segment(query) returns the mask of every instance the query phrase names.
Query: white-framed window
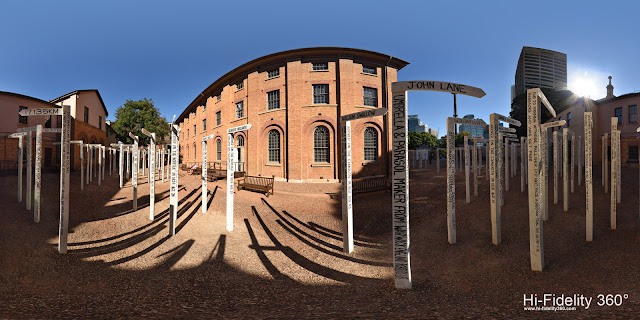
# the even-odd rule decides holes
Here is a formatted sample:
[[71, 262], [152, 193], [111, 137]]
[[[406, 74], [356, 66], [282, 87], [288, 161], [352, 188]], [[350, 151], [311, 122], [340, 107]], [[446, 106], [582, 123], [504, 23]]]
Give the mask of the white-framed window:
[[367, 66], [363, 65], [362, 73], [367, 74], [376, 75], [377, 73], [377, 69], [374, 67]]
[[243, 117], [244, 115], [244, 106], [243, 101], [239, 101], [241, 102], [236, 103], [236, 118], [238, 119]]
[[280, 90], [272, 90], [274, 91], [267, 92], [268, 108], [268, 110], [279, 109], [280, 107]]
[[315, 71], [323, 71], [328, 70], [328, 64], [327, 62], [323, 62], [321, 63], [313, 63], [312, 66], [312, 70]]
[[280, 132], [275, 129], [271, 129], [273, 130], [269, 131], [268, 138], [268, 161], [271, 162], [280, 163]]
[[377, 88], [363, 87], [363, 102], [365, 106], [372, 106], [377, 107]]
[[364, 132], [364, 161], [374, 161], [377, 159], [378, 151], [378, 134], [375, 128], [371, 127], [367, 127]]
[[279, 69], [275, 69], [267, 72], [267, 79], [271, 79], [274, 78], [279, 77], [280, 73], [279, 74]]
[[328, 104], [329, 102], [329, 85], [327, 84], [314, 84], [313, 87], [313, 103], [316, 104]]
[[329, 163], [330, 146], [329, 137], [329, 131], [327, 127], [322, 125], [315, 128], [314, 133], [314, 162], [321, 163]]

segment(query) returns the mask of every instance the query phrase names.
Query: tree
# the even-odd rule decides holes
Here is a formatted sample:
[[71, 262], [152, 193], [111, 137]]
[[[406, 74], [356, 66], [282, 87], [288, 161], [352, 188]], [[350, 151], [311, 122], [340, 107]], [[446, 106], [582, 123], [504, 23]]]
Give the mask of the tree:
[[[565, 109], [570, 106], [579, 98], [569, 90], [558, 90], [550, 88], [540, 88], [557, 113], [558, 112]], [[509, 116], [514, 119], [521, 121], [521, 126], [516, 128], [516, 134], [519, 136], [527, 136], [527, 97], [526, 92], [515, 97], [512, 103], [511, 111]], [[544, 123], [553, 117], [545, 107], [542, 107], [541, 122]]]
[[464, 138], [465, 136], [469, 136], [472, 135], [468, 132], [461, 132], [455, 136], [455, 146], [464, 146]]
[[415, 149], [423, 144], [429, 147], [434, 148], [438, 146], [438, 141], [437, 137], [427, 132], [420, 132], [410, 131], [408, 137], [409, 149]]
[[129, 131], [140, 137], [139, 145], [147, 145], [150, 138], [140, 132], [143, 127], [148, 131], [156, 133], [156, 141], [162, 141], [169, 133], [169, 125], [164, 117], [161, 117], [158, 109], [154, 107], [153, 100], [145, 98], [144, 99], [135, 101], [129, 99], [120, 107], [116, 111], [116, 119], [112, 127], [116, 133], [118, 140], [127, 143], [133, 143], [133, 141], [129, 136]]

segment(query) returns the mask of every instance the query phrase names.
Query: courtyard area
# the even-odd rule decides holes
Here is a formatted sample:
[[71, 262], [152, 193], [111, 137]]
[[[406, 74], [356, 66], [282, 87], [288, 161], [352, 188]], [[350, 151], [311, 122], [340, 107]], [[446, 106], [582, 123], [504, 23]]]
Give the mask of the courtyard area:
[[[561, 191], [559, 204], [549, 203], [549, 220], [544, 223], [544, 272], [530, 271], [527, 194], [520, 191], [520, 175], [513, 179], [502, 210], [502, 244], [492, 245], [488, 183], [481, 175], [478, 197], [465, 204], [464, 175], [456, 174], [457, 244], [447, 243], [445, 170], [415, 170], [410, 172], [410, 222], [412, 290], [394, 289], [391, 230], [391, 193], [383, 191], [354, 196], [355, 251], [351, 254], [342, 253], [341, 199], [338, 184], [299, 184], [276, 182], [274, 195], [268, 196], [244, 190], [235, 192], [234, 231], [225, 231], [226, 180], [209, 183], [208, 211], [201, 213], [201, 177], [180, 174], [177, 235], [168, 237], [169, 182], [156, 182], [156, 218], [150, 221], [147, 177], [139, 178], [138, 211], [132, 211], [132, 188], [129, 182], [120, 190], [117, 174], [107, 175], [101, 187], [95, 181], [81, 190], [79, 172], [72, 173], [68, 255], [57, 253], [59, 210], [59, 174], [43, 173], [42, 219], [35, 225], [32, 212], [16, 201], [16, 174], [0, 177], [0, 284], [0, 318], [295, 318], [458, 318], [583, 317], [632, 318], [640, 316], [640, 268], [636, 259], [640, 254], [640, 231], [637, 195], [637, 168], [622, 167], [622, 203], [618, 205], [617, 230], [609, 229], [609, 196], [600, 185], [599, 166], [594, 171], [594, 242], [585, 242], [585, 194], [583, 184], [570, 196], [570, 212], [562, 212]], [[523, 310], [523, 295], [579, 294], [594, 298], [588, 310], [541, 312]], [[629, 294], [621, 306], [601, 307], [596, 305], [597, 294]], [[553, 200], [552, 179], [549, 194]]]

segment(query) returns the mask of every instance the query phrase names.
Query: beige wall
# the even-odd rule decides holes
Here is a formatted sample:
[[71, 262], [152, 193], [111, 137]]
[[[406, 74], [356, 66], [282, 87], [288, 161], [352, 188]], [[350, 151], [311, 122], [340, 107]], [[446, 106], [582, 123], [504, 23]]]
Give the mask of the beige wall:
[[[42, 102], [24, 97], [8, 94], [0, 94], [0, 110], [2, 110], [3, 115], [0, 119], [0, 136], [6, 136], [16, 132], [18, 128], [34, 126], [40, 124], [44, 126], [46, 121], [45, 116], [27, 116], [27, 124], [19, 124], [19, 108], [21, 105], [30, 109], [37, 108], [53, 108], [53, 106], [47, 103]], [[53, 116], [51, 120], [51, 127], [60, 127], [57, 116]]]
[[89, 120], [88, 124], [100, 129], [99, 120], [101, 116], [101, 129], [106, 135], [105, 114], [104, 109], [95, 91], [82, 91], [76, 94], [75, 94], [60, 102], [56, 103], [58, 105], [71, 105], [71, 115], [78, 121], [84, 121], [84, 107], [86, 106], [89, 110]]

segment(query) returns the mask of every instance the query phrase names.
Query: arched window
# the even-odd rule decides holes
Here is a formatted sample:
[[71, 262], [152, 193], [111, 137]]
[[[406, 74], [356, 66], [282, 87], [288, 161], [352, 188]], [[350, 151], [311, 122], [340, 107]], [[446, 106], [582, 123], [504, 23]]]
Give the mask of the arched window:
[[236, 142], [236, 147], [244, 147], [244, 137], [242, 135], [238, 135]]
[[187, 148], [186, 157], [188, 161], [189, 158], [189, 145], [187, 145], [186, 150]]
[[216, 160], [219, 161], [221, 160], [221, 141], [222, 140], [218, 139], [216, 141]]
[[372, 127], [367, 127], [364, 132], [364, 161], [374, 161], [377, 159], [378, 151], [377, 147], [378, 143], [378, 135], [376, 130]]
[[274, 129], [269, 132], [268, 137], [268, 160], [269, 162], [273, 162], [280, 163], [280, 133], [276, 130]]
[[329, 163], [329, 131], [327, 127], [323, 126], [317, 126], [314, 132], [314, 162], [320, 162]]

